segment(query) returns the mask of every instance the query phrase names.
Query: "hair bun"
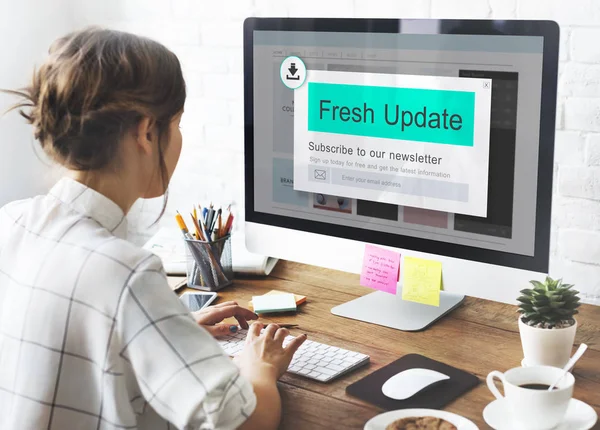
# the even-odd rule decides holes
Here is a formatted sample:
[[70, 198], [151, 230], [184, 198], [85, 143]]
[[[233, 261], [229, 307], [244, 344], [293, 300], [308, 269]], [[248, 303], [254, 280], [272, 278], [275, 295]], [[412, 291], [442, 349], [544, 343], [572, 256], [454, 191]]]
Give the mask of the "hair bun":
[[[143, 117], [153, 118], [160, 124], [169, 124], [171, 119], [183, 110], [185, 99], [185, 85], [179, 62], [176, 56], [161, 44], [132, 34], [95, 28], [89, 28], [58, 39], [51, 47], [49, 57], [39, 69], [35, 71], [30, 86], [20, 91], [6, 91], [22, 99], [13, 109], [19, 109], [20, 113], [34, 128], [34, 135], [46, 152], [66, 167], [79, 170], [99, 169], [111, 162], [117, 154], [119, 144], [124, 134]], [[168, 131], [168, 126], [159, 130], [159, 135], [165, 135]]]

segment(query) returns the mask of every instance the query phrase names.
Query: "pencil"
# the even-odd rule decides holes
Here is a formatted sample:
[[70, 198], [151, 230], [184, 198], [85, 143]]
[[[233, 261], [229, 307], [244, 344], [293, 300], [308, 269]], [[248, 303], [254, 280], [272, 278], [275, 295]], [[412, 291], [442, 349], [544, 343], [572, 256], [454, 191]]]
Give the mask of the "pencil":
[[280, 327], [278, 328], [295, 328], [299, 326], [298, 324], [282, 324], [274, 323], [276, 324]]
[[222, 221], [221, 210], [220, 208], [217, 215], [217, 219], [216, 223], [217, 225], [216, 229], [218, 238], [220, 238], [222, 235]]
[[180, 229], [183, 233], [185, 237], [190, 238], [191, 236], [183, 218], [179, 212], [177, 210], [177, 213], [175, 217], [177, 222]]
[[203, 235], [201, 231], [200, 227], [196, 218], [194, 215], [195, 214], [191, 214], [194, 225], [196, 231], [196, 235], [199, 241], [200, 240], [204, 240]]
[[228, 222], [226, 226], [225, 227], [225, 233], [226, 235], [230, 233], [231, 231], [234, 218], [234, 217], [235, 216], [231, 215], [228, 220]]
[[227, 216], [223, 225], [223, 230], [221, 233], [222, 236], [225, 236], [227, 233], [227, 227], [229, 223], [229, 220], [231, 216], [230, 205], [227, 210], [228, 210], [228, 212]]

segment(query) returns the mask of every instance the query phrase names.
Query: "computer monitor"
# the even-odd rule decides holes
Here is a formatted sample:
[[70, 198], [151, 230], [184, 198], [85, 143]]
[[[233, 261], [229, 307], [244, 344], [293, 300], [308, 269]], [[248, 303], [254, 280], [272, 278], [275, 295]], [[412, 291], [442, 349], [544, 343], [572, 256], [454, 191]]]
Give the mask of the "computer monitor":
[[[406, 330], [421, 330], [460, 304], [465, 295], [512, 303], [530, 279], [537, 279], [548, 272], [559, 34], [558, 24], [548, 21], [248, 18], [244, 26], [245, 132], [245, 229], [247, 248], [255, 253], [356, 273], [361, 271], [366, 243], [395, 250], [404, 257], [413, 256], [441, 261], [443, 290], [439, 307], [404, 301], [400, 296], [378, 291], [332, 309], [333, 314]], [[401, 262], [399, 290], [404, 280]]]

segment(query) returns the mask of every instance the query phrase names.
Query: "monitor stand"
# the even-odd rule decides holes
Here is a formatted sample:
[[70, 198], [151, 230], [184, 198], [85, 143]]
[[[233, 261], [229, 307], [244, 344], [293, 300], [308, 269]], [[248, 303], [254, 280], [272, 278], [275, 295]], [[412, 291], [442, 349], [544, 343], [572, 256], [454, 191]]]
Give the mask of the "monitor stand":
[[360, 297], [331, 309], [332, 314], [339, 316], [371, 323], [404, 331], [418, 331], [423, 330], [460, 305], [466, 296], [442, 291], [440, 295], [440, 306], [438, 307], [402, 300], [402, 293], [399, 289], [397, 295], [387, 293], [379, 291]]

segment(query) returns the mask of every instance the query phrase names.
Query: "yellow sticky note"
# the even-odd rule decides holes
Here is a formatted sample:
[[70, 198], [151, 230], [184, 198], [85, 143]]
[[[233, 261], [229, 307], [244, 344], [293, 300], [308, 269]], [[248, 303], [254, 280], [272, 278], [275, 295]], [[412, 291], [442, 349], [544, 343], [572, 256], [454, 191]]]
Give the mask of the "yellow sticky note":
[[402, 299], [405, 300], [439, 307], [441, 284], [441, 274], [442, 266], [441, 262], [411, 257], [404, 257], [404, 265], [402, 269], [403, 276]]

